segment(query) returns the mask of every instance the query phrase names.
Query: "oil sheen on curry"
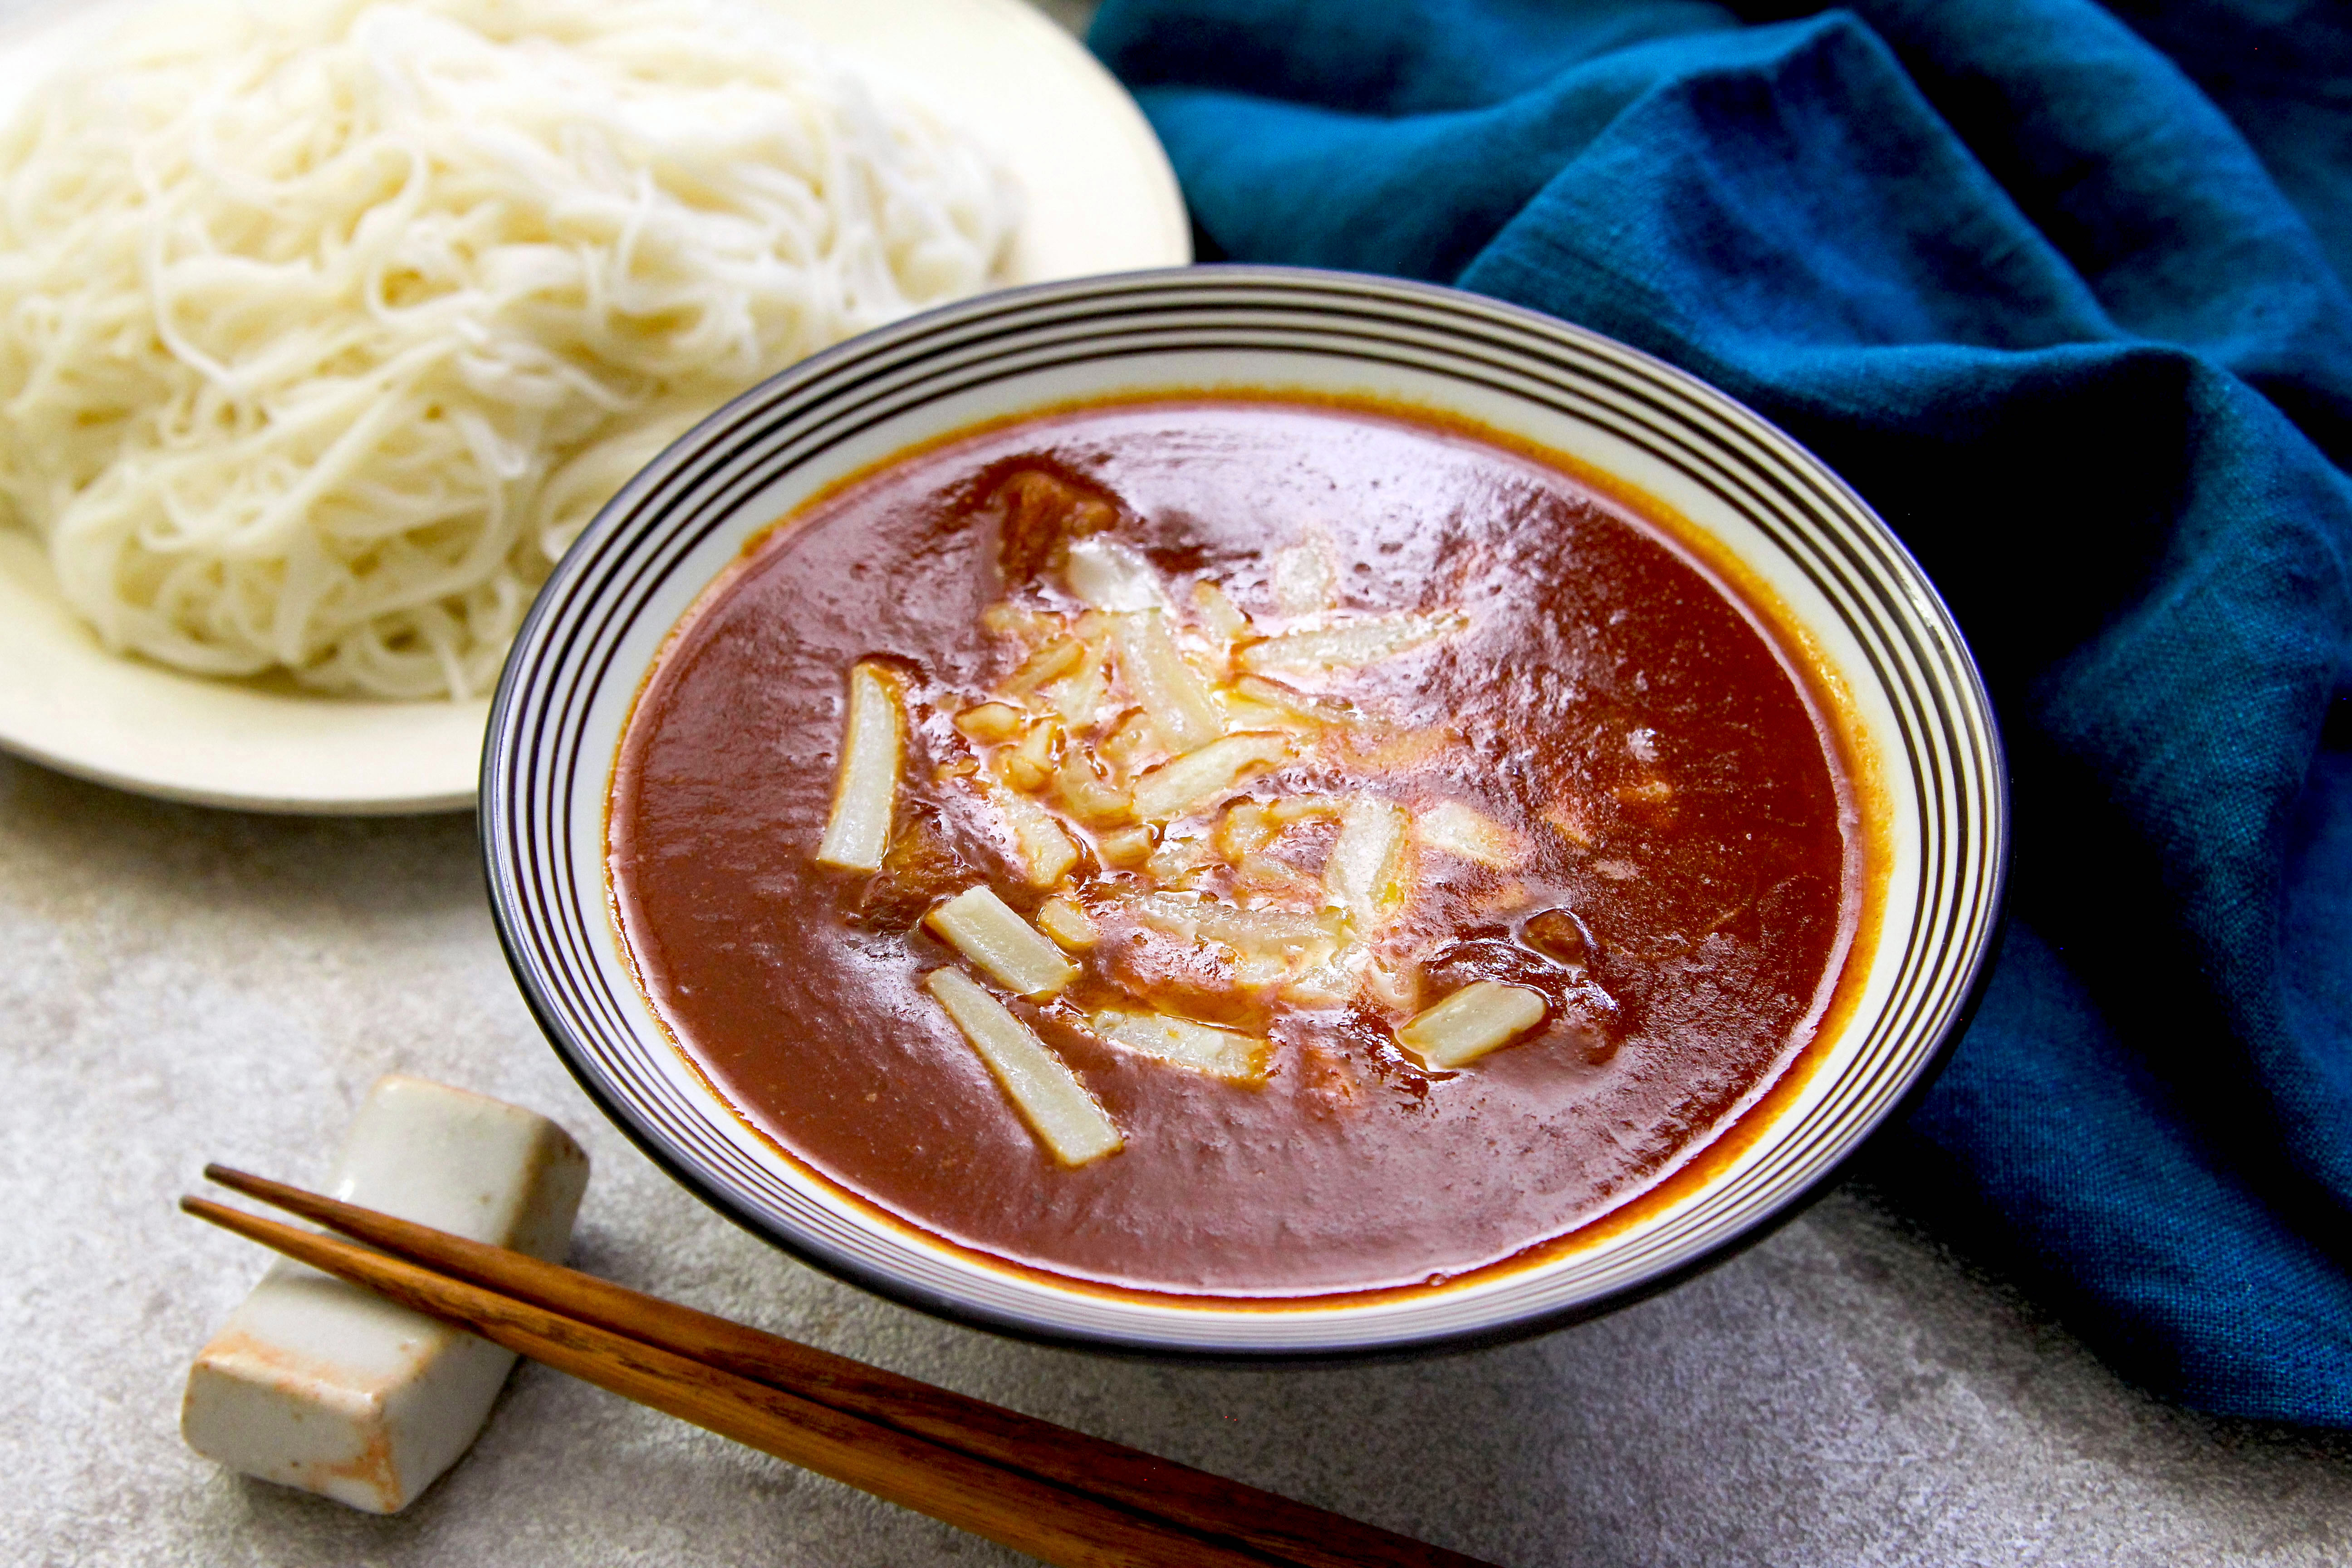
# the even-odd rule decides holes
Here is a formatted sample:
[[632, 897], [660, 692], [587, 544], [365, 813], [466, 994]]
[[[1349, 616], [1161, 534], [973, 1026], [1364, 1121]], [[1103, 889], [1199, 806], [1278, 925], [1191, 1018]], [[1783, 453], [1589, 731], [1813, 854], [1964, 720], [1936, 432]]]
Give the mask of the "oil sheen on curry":
[[622, 936], [651, 1003], [690, 1059], [753, 1126], [823, 1177], [917, 1228], [1014, 1264], [1113, 1289], [1205, 1296], [1301, 1297], [1434, 1284], [1559, 1238], [1654, 1185], [1753, 1103], [1820, 1026], [1856, 922], [1859, 829], [1830, 727], [1770, 624], [1629, 502], [1497, 441], [1381, 409], [1279, 399], [1098, 405], [985, 430], [901, 458], [820, 499], [761, 541], [683, 623], [640, 695], [614, 773], [609, 862]]

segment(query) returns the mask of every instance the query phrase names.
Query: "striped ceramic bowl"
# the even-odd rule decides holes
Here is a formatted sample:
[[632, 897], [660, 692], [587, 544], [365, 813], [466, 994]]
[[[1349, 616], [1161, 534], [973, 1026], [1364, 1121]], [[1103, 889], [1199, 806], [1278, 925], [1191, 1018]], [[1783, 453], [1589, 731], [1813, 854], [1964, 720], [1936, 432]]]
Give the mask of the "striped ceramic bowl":
[[[561, 563], [520, 632], [495, 700], [480, 795], [483, 839], [499, 930], [515, 972], [546, 1033], [590, 1094], [659, 1163], [721, 1212], [803, 1259], [914, 1307], [1036, 1339], [1169, 1353], [1302, 1358], [1497, 1339], [1591, 1315], [1661, 1288], [1757, 1237], [1824, 1186], [1845, 1157], [1925, 1082], [1969, 1008], [1995, 933], [2009, 825], [1999, 737], [1975, 668], [1938, 596], [1885, 525], [1816, 458], [1750, 411], [1689, 376], [1596, 334], [1468, 294], [1347, 274], [1214, 267], [1105, 277], [1003, 293], [908, 320], [803, 363], [718, 411], [625, 487]], [[1591, 463], [1673, 507], [1769, 585], [1844, 689], [1851, 737], [1875, 763], [1873, 888], [1852, 1005], [1726, 1145], [1582, 1244], [1426, 1292], [1269, 1307], [1110, 1295], [1009, 1270], [876, 1218], [755, 1135], [681, 1058], [634, 982], [608, 912], [605, 797], [631, 702], [667, 633], [752, 534], [831, 483], [902, 450], [985, 421], [1095, 397], [1223, 388], [1365, 395], [1440, 410]]]

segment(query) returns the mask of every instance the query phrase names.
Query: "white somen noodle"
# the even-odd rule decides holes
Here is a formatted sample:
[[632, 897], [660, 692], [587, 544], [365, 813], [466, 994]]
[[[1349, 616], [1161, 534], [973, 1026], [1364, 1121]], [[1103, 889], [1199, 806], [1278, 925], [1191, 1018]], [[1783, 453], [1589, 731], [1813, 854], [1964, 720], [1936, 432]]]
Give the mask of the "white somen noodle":
[[109, 646], [207, 674], [286, 670], [315, 689], [398, 699], [483, 691], [549, 563], [634, 470], [717, 403], [803, 355], [917, 308], [987, 287], [1011, 243], [1014, 201], [991, 158], [909, 103], [859, 86], [754, 0], [275, 0], [161, 10], [31, 98], [0, 141], [0, 500], [45, 540], [63, 594]]

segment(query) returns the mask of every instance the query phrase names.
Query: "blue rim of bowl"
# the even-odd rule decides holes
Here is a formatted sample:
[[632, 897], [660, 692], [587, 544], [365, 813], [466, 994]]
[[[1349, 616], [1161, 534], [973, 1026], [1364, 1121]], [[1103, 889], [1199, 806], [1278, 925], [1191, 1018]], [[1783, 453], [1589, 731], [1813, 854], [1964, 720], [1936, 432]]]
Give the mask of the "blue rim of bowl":
[[[1483, 296], [1400, 279], [1312, 268], [1220, 265], [1105, 275], [1003, 290], [912, 316], [802, 361], [722, 405], [641, 470], [603, 508], [555, 568], [521, 624], [494, 696], [481, 772], [478, 830], [497, 932], [525, 1001], [556, 1052], [597, 1107], [659, 1167], [721, 1215], [793, 1257], [873, 1293], [944, 1319], [1030, 1342], [1166, 1360], [1272, 1364], [1359, 1361], [1500, 1344], [1599, 1316], [1663, 1291], [1764, 1238], [1837, 1184], [1855, 1152], [1924, 1095], [1981, 1000], [2004, 921], [2011, 814], [2002, 744], [1988, 693], [1957, 624], [1914, 557], [1864, 501], [1800, 443], [1726, 394], [1660, 360], [1587, 329]], [[726, 479], [729, 456], [761, 440], [789, 449], [794, 426], [817, 426], [801, 463], [864, 428], [829, 429], [844, 399], [870, 393], [869, 425], [971, 386], [1039, 368], [1034, 358], [990, 359], [992, 338], [1039, 339], [1067, 362], [1214, 348], [1301, 351], [1296, 342], [1200, 340], [1199, 317], [1223, 310], [1250, 323], [1217, 328], [1237, 340], [1345, 320], [1402, 364], [1492, 387], [1585, 420], [1602, 411], [1577, 378], [1601, 384], [1623, 405], [1595, 422], [1624, 437], [1618, 414], [1664, 422], [1632, 437], [1756, 522], [1776, 496], [1788, 527], [1817, 529], [1836, 582], [1814, 578], [1852, 629], [1851, 604], [1877, 605], [1879, 634], [1928, 673], [1937, 703], [1889, 679], [1867, 637], [1853, 630], [1883, 687], [1910, 694], [1946, 743], [1922, 749], [1909, 713], [1896, 708], [1906, 765], [1886, 781], [1917, 796], [1921, 835], [1920, 914], [1906, 961], [1901, 985], [1866, 1023], [1906, 1047], [1877, 1064], [1869, 1109], [1814, 1132], [1832, 1146], [1799, 1179], [1772, 1184], [1736, 1222], [1657, 1267], [1572, 1301], [1442, 1331], [1343, 1344], [1197, 1344], [1046, 1324], [921, 1285], [771, 1220], [691, 1157], [601, 1069], [557, 993], [576, 981], [535, 923], [528, 886], [564, 856], [575, 811], [604, 815], [604, 785], [574, 799], [575, 767], [539, 754], [545, 716], [525, 695], [547, 699], [571, 642], [549, 647], [568, 616], [593, 619], [592, 634], [616, 635], [608, 589], [649, 537], [675, 561], [794, 464], [761, 461]], [[920, 381], [893, 404], [890, 378], [934, 353], [978, 353], [947, 385]], [[702, 518], [698, 528], [625, 538], [646, 508], [667, 495]], [[1731, 469], [1711, 478], [1659, 445], [1669, 424]], [[1958, 847], [1927, 798], [1948, 786], [1962, 793]], [[532, 831], [533, 797], [517, 783], [544, 774], [560, 806]], [[583, 717], [607, 669], [582, 693], [575, 670], [568, 701]], [[1107, 344], [1106, 322], [1145, 334], [1141, 343]], [[1811, 575], [1803, 556], [1769, 525], [1764, 531]], [[1948, 859], [1960, 868], [1948, 889], [1933, 869]], [[613, 941], [610, 930], [573, 932], [575, 941]], [[1325, 353], [1379, 362], [1360, 346]], [[584, 578], [602, 571], [586, 600], [574, 601]], [[551, 897], [551, 909], [577, 910], [577, 900]], [[592, 776], [605, 781], [611, 760], [598, 757]], [[621, 671], [634, 694], [643, 669]], [[1549, 374], [1549, 398], [1529, 394]]]

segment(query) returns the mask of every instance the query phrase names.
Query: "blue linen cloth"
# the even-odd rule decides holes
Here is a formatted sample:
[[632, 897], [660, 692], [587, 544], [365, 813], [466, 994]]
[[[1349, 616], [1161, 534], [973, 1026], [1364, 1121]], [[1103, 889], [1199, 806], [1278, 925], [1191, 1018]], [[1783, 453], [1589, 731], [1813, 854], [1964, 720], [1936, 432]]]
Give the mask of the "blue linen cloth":
[[1983, 1006], [1928, 1098], [1874, 1153], [1876, 1173], [1976, 1247], [1993, 1246], [2115, 1364], [2163, 1393], [2216, 1413], [2352, 1426], [2352, 11], [2307, 0], [2148, 0], [2107, 10], [2082, 0], [1862, 0], [1848, 9], [1751, 15], [1683, 0], [1108, 0], [1089, 41], [1137, 95], [1171, 153], [1210, 256], [1383, 272], [1460, 285], [1593, 327], [1703, 375], [1793, 432], [1871, 500], [1938, 583], [1986, 671], [2010, 745], [2018, 823], [2010, 925]]

